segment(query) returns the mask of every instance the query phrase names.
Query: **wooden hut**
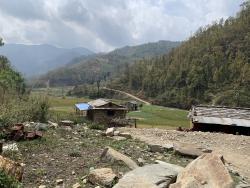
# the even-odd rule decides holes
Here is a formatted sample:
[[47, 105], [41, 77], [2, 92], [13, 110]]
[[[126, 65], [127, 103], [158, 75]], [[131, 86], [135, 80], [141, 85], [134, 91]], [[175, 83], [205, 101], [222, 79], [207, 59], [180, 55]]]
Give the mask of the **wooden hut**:
[[86, 115], [88, 119], [92, 121], [97, 123], [108, 124], [114, 119], [124, 119], [126, 118], [127, 108], [121, 105], [119, 105], [115, 103], [108, 100], [102, 99], [96, 99], [98, 100], [91, 101], [87, 103], [83, 103], [80, 105], [84, 106], [83, 109], [84, 110], [86, 111]]

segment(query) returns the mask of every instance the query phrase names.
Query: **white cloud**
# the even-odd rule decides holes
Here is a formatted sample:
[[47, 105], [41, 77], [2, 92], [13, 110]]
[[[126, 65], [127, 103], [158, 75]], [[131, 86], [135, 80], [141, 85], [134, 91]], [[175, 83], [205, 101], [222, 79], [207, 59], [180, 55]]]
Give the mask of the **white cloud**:
[[106, 51], [126, 45], [132, 45], [160, 40], [185, 40], [201, 26], [204, 26], [222, 18], [226, 18], [230, 16], [234, 16], [243, 0], [125, 0], [107, 0], [103, 1], [95, 0], [35, 0], [0, 0], [0, 34], [7, 43], [46, 43], [66, 47], [83, 46], [96, 51]]

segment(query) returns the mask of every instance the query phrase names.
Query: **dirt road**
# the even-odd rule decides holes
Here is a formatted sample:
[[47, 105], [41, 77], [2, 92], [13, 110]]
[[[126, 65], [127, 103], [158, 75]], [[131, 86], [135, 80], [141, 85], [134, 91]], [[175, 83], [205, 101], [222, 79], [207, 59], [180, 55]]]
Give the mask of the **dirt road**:
[[130, 97], [147, 105], [150, 105], [150, 103], [133, 95], [129, 93], [122, 91], [114, 89], [103, 87], [102, 88], [102, 89], [116, 92], [121, 93]]
[[192, 144], [199, 147], [211, 149], [215, 152], [222, 154], [227, 163], [231, 169], [238, 172], [242, 176], [246, 178], [249, 183], [250, 179], [250, 136], [235, 135], [227, 134], [216, 133], [202, 132], [183, 132], [171, 130], [155, 129], [143, 129], [125, 128], [121, 128], [124, 130], [131, 133], [133, 137], [143, 141], [147, 143], [164, 145], [168, 143], [179, 144]]

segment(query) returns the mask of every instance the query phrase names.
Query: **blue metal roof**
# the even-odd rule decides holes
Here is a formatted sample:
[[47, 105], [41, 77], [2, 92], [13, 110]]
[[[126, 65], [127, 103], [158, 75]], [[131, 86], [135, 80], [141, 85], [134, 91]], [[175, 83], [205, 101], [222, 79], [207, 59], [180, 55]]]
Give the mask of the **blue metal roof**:
[[87, 103], [78, 103], [80, 104], [75, 104], [76, 107], [80, 110], [87, 110], [92, 108], [92, 106]]

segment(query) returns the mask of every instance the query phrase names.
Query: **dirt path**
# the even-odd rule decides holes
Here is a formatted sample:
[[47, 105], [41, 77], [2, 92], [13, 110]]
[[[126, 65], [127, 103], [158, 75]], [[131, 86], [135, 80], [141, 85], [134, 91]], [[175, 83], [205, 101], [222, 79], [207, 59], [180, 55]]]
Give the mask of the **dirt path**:
[[102, 88], [102, 89], [116, 92], [121, 93], [130, 97], [147, 105], [150, 105], [150, 103], [133, 95], [129, 93], [119, 90], [109, 88], [103, 87]]
[[230, 165], [230, 169], [237, 171], [239, 174], [247, 179], [247, 181], [250, 181], [250, 137], [248, 136], [236, 135], [216, 133], [200, 132], [183, 132], [171, 130], [153, 129], [140, 129], [126, 128], [122, 128], [127, 132], [131, 133], [133, 137], [143, 141], [147, 143], [164, 145], [168, 143], [179, 144], [193, 144], [200, 147], [211, 149], [215, 152], [223, 155], [226, 162]]

